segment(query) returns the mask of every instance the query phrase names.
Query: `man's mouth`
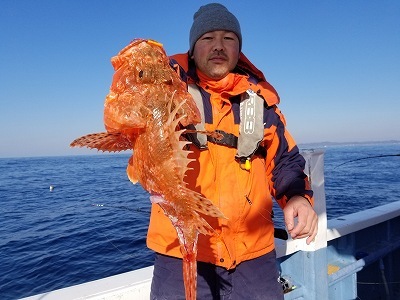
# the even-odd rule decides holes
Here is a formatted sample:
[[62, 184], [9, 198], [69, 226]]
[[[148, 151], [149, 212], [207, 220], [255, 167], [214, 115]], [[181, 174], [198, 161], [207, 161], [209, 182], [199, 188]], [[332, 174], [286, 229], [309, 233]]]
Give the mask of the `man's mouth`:
[[214, 56], [210, 57], [210, 60], [214, 62], [223, 62], [227, 61], [227, 58], [225, 56], [217, 55], [219, 56]]

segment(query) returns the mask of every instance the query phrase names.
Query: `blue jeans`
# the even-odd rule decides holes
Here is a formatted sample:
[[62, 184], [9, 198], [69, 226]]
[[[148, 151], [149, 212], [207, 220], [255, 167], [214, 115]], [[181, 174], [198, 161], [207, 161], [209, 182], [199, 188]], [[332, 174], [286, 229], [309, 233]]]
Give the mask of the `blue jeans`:
[[[278, 281], [279, 274], [276, 259], [276, 253], [273, 251], [258, 258], [242, 262], [234, 269], [230, 270], [207, 263], [201, 262], [197, 262], [197, 299], [228, 300], [257, 299], [280, 300], [284, 299], [282, 286]], [[153, 277], [151, 288], [151, 300], [172, 300], [185, 299], [182, 266], [182, 260], [164, 255], [156, 254]]]

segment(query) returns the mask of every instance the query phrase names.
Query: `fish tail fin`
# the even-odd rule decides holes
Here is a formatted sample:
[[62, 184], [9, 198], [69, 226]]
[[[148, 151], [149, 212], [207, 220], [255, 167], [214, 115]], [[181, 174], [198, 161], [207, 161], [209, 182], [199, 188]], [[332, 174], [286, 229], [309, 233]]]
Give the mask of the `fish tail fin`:
[[95, 149], [108, 152], [117, 152], [127, 150], [133, 148], [133, 142], [128, 139], [128, 138], [120, 133], [110, 133], [105, 132], [99, 133], [89, 134], [78, 138], [71, 142], [70, 147], [86, 147], [91, 149]]

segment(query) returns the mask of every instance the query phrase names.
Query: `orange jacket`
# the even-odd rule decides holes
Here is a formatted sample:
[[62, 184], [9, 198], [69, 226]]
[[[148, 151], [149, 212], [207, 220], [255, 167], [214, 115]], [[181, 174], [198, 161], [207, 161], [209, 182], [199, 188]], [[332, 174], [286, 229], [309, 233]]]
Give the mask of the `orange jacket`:
[[[199, 235], [197, 260], [207, 262], [230, 269], [243, 261], [255, 258], [274, 250], [274, 228], [271, 214], [273, 197], [277, 200], [280, 206], [284, 207], [289, 198], [294, 195], [303, 195], [312, 202], [312, 192], [309, 187], [307, 179], [303, 171], [305, 162], [292, 138], [285, 128], [285, 120], [276, 105], [280, 100], [273, 87], [265, 80], [264, 75], [251, 64], [242, 53], [238, 66], [238, 73], [234, 72], [218, 82], [207, 81], [205, 77], [195, 72], [188, 64], [188, 55], [183, 54], [171, 57], [182, 69], [182, 77], [188, 74], [187, 82], [195, 82], [201, 88], [205, 107], [205, 128], [210, 131], [221, 130], [239, 136], [239, 127], [237, 97], [250, 88], [263, 97], [266, 102], [264, 113], [264, 139], [261, 144], [266, 150], [266, 156], [256, 155], [252, 156], [250, 170], [243, 170], [235, 157], [237, 149], [209, 142], [207, 150], [201, 150], [192, 144], [190, 148], [193, 152], [190, 158], [196, 159], [188, 166], [194, 168], [186, 173], [185, 180], [190, 188], [201, 193], [219, 207], [227, 219], [206, 219], [218, 234], [211, 236]], [[148, 247], [159, 253], [176, 257], [181, 257], [177, 234], [169, 219], [158, 205], [153, 203], [147, 239]]]

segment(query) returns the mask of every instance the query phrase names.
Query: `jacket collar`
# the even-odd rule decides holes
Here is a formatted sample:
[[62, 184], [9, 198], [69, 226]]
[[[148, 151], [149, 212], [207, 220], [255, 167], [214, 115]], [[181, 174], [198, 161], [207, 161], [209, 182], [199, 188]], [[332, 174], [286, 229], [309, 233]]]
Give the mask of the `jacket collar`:
[[[257, 68], [251, 62], [241, 51], [238, 63], [234, 71], [239, 73], [248, 75], [250, 84], [250, 89], [254, 91], [264, 99], [269, 106], [277, 105], [280, 101], [279, 95], [275, 89], [265, 78], [264, 74]], [[180, 54], [176, 54], [170, 57], [172, 59], [176, 61], [183, 70], [187, 73], [188, 77], [188, 81], [197, 82], [198, 80], [196, 72], [195, 67], [192, 60], [189, 60], [189, 56], [188, 53], [182, 53]]]

